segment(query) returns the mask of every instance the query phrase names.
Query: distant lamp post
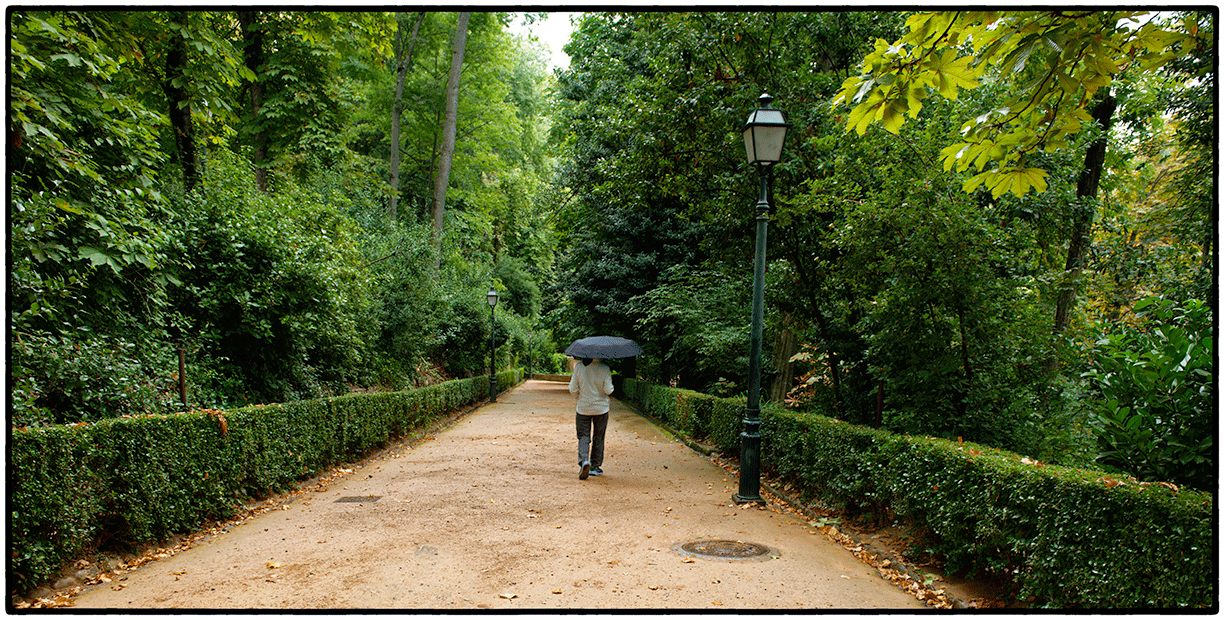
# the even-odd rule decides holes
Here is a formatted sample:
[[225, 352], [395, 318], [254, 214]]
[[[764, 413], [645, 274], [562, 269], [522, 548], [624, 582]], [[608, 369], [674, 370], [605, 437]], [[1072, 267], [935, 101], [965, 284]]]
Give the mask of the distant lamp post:
[[741, 436], [741, 452], [739, 490], [732, 498], [737, 503], [765, 503], [759, 494], [760, 480], [760, 411], [761, 359], [764, 303], [764, 287], [770, 183], [772, 175], [772, 166], [780, 161], [782, 149], [789, 124], [785, 120], [783, 112], [770, 106], [774, 98], [766, 93], [758, 98], [759, 105], [748, 118], [743, 133], [748, 163], [757, 167], [760, 180], [760, 191], [756, 206], [757, 210], [752, 312], [750, 339], [750, 361], [747, 403]]
[[487, 302], [490, 308], [491, 335], [490, 346], [490, 367], [489, 382], [490, 402], [496, 402], [497, 388], [495, 368], [495, 324], [494, 309], [498, 301], [498, 294], [495, 288], [491, 287], [486, 296]]

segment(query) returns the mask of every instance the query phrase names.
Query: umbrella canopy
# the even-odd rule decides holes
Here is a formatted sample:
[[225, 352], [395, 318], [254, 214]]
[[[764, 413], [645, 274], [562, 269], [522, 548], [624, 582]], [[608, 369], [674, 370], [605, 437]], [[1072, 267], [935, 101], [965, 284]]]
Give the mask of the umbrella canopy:
[[609, 359], [617, 359], [637, 356], [643, 353], [642, 349], [634, 340], [610, 336], [594, 336], [576, 340], [565, 350], [565, 354], [578, 358]]

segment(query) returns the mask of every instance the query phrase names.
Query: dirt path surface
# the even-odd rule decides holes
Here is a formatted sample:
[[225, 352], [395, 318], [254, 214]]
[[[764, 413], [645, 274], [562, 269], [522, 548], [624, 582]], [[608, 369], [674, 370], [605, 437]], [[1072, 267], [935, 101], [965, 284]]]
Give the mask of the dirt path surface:
[[[344, 609], [365, 608], [450, 610], [665, 609], [921, 609], [925, 604], [884, 580], [877, 571], [794, 515], [731, 503], [738, 484], [729, 474], [613, 399], [603, 476], [578, 479], [572, 396], [562, 382], [528, 381], [425, 441], [396, 447], [336, 480], [170, 557], [154, 561], [116, 581], [90, 587], [75, 598], [75, 609], [164, 608], [219, 609]], [[678, 544], [710, 540], [742, 541], [770, 547], [771, 552], [756, 559], [727, 560], [681, 553]]]

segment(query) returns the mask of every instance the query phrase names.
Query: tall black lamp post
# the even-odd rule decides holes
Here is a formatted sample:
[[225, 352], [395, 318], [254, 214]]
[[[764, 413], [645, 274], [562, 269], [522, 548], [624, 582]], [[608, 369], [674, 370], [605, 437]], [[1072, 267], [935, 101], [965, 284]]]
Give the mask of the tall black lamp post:
[[486, 296], [488, 304], [490, 308], [491, 333], [490, 348], [490, 367], [489, 382], [490, 402], [496, 402], [497, 388], [495, 369], [495, 323], [494, 308], [498, 301], [498, 294], [495, 288], [491, 287]]
[[763, 93], [758, 100], [759, 104], [749, 117], [745, 125], [743, 136], [749, 164], [757, 167], [760, 180], [760, 190], [757, 204], [754, 275], [751, 330], [750, 335], [750, 360], [748, 394], [741, 436], [741, 452], [739, 490], [732, 498], [737, 503], [765, 503], [759, 494], [760, 480], [760, 411], [761, 359], [764, 303], [764, 281], [766, 254], [770, 180], [773, 165], [780, 161], [783, 144], [789, 126], [782, 111], [770, 107], [774, 97]]

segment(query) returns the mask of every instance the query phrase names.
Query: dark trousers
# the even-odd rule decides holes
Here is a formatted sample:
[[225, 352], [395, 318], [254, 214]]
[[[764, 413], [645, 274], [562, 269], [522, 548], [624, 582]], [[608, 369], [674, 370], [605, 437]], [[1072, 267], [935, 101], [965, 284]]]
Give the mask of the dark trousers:
[[575, 413], [575, 423], [577, 432], [579, 464], [589, 459], [593, 468], [600, 468], [604, 457], [604, 440], [609, 417], [607, 413], [600, 415], [590, 416]]

